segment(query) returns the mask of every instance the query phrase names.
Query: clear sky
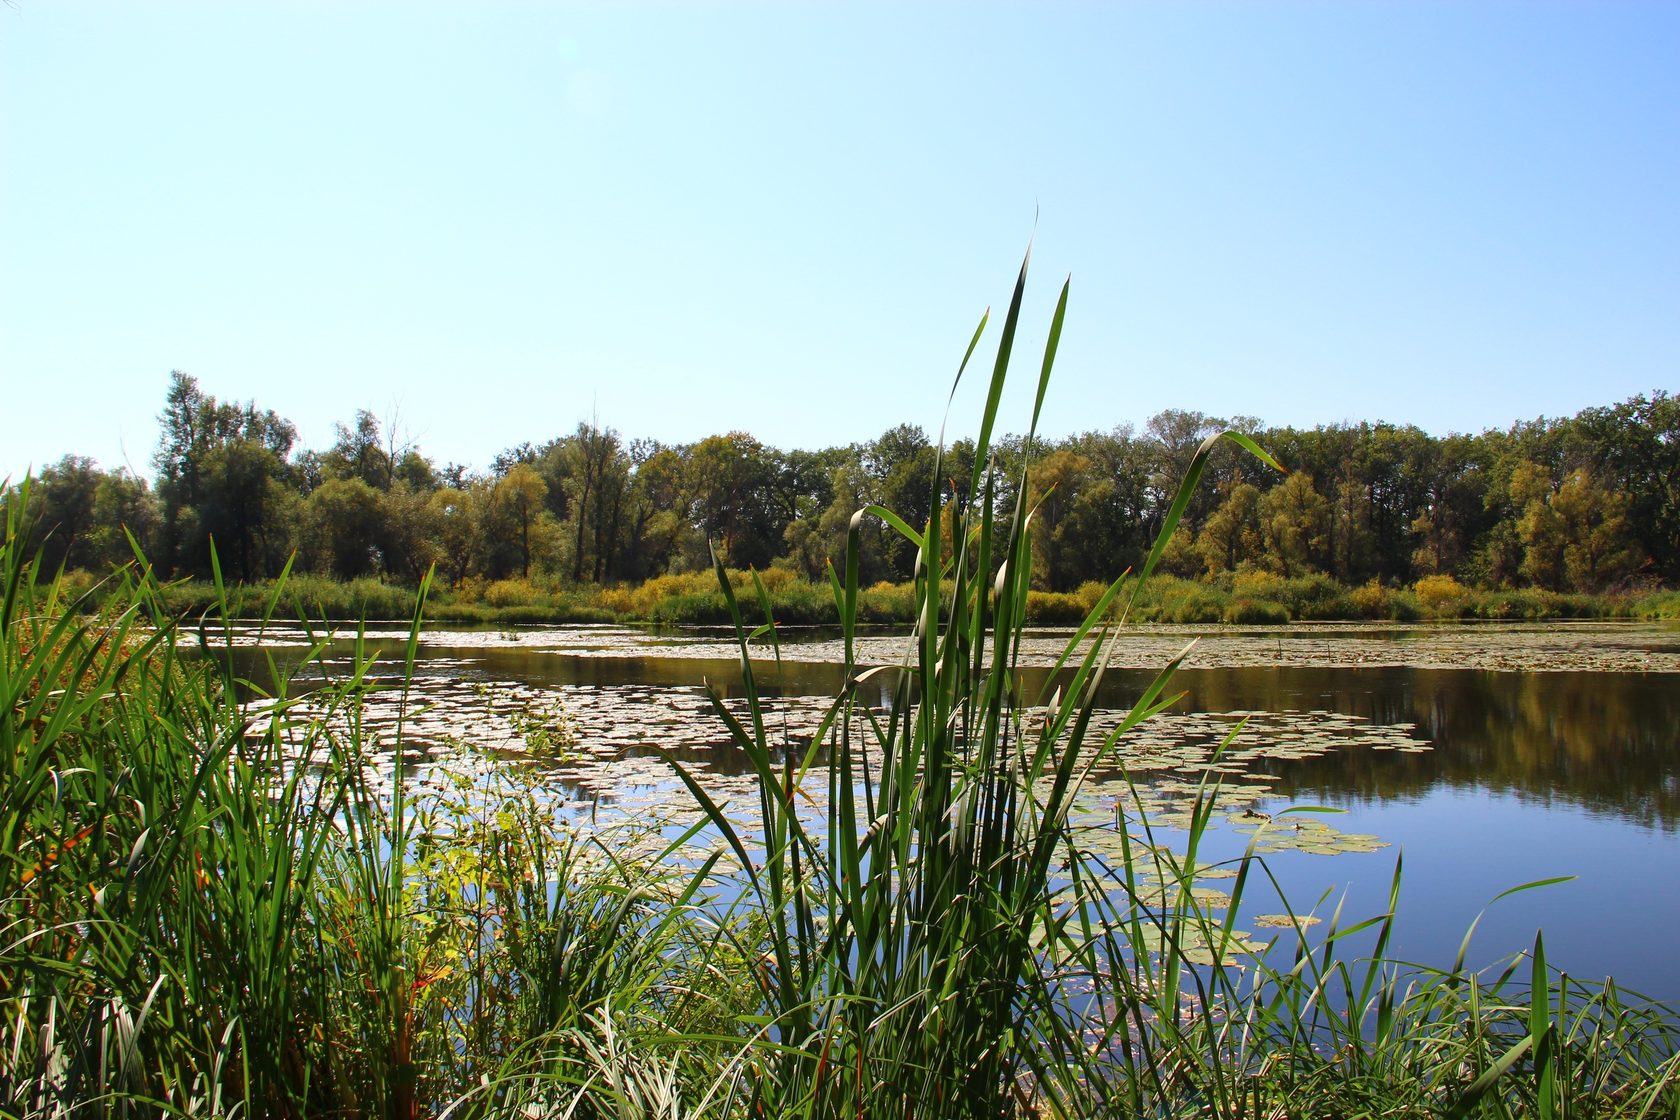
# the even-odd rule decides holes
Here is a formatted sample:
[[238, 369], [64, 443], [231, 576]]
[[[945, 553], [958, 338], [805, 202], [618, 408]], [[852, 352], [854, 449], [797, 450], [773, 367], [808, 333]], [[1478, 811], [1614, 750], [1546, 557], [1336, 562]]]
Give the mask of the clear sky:
[[[782, 448], [866, 440], [905, 420], [937, 431], [952, 374], [982, 310], [1001, 311], [1029, 238], [1036, 252], [1016, 392], [1001, 423], [1019, 432], [1056, 289], [1072, 274], [1070, 313], [1043, 427], [1050, 435], [1136, 423], [1169, 406], [1298, 425], [1377, 419], [1471, 432], [1680, 386], [1680, 4], [1524, 2], [1071, 4], [371, 3], [6, 0], [0, 11], [0, 475], [76, 453], [148, 474], [169, 371], [181, 368], [221, 399], [251, 399], [296, 421], [304, 444], [322, 448], [359, 407], [391, 419], [435, 459], [485, 467], [499, 448], [567, 433], [583, 418], [673, 443], [740, 428]], [[982, 387], [975, 376], [953, 412], [952, 432], [973, 431]]]

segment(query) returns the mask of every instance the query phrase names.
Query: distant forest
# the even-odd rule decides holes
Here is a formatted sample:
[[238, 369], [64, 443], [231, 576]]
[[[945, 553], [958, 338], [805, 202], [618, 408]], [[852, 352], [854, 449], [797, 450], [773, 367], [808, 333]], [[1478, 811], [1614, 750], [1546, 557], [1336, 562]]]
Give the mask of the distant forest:
[[[130, 534], [164, 577], [206, 577], [213, 542], [225, 576], [238, 582], [275, 576], [295, 553], [298, 567], [345, 580], [369, 576], [412, 586], [431, 566], [449, 586], [524, 576], [569, 584], [631, 583], [708, 565], [709, 541], [732, 567], [785, 567], [821, 579], [826, 559], [841, 556], [852, 513], [871, 502], [887, 506], [913, 525], [926, 519], [934, 495], [962, 491], [935, 478], [938, 450], [919, 426], [895, 426], [871, 441], [818, 450], [777, 450], [746, 433], [713, 435], [692, 444], [666, 445], [587, 422], [544, 443], [510, 447], [483, 474], [439, 464], [361, 410], [337, 429], [334, 444], [322, 450], [298, 448], [295, 426], [256, 404], [219, 401], [180, 371], [172, 374], [161, 418], [155, 483], [72, 454], [41, 470], [29, 485], [27, 513], [46, 567], [98, 571], [132, 560]], [[999, 508], [1010, 508], [1023, 467], [1036, 506], [1035, 581], [1045, 591], [1069, 590], [1138, 565], [1153, 540], [1167, 505], [1203, 437], [1225, 427], [1240, 428], [1289, 469], [1282, 475], [1227, 446], [1220, 446], [1164, 559], [1165, 570], [1186, 577], [1257, 567], [1289, 577], [1322, 572], [1345, 584], [1403, 584], [1432, 574], [1481, 586], [1599, 592], [1680, 582], [1680, 401], [1662, 390], [1571, 417], [1520, 422], [1505, 430], [1436, 438], [1416, 428], [1386, 424], [1268, 427], [1253, 419], [1167, 410], [1146, 423], [1032, 443], [1013, 437], [998, 444]], [[907, 542], [878, 522], [865, 528], [864, 582], [910, 579], [914, 556]], [[939, 476], [964, 479], [972, 470], [973, 444], [961, 440], [946, 449]], [[22, 482], [14, 480], [4, 499], [16, 503]]]

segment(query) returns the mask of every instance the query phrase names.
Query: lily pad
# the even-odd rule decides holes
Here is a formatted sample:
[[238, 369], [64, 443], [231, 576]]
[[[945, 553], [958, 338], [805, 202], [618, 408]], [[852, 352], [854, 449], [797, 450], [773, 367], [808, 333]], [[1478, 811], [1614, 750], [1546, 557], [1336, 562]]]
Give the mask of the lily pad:
[[1304, 928], [1321, 923], [1322, 919], [1312, 915], [1264, 914], [1251, 919], [1256, 926], [1263, 928], [1287, 929], [1299, 927]]
[[1206, 931], [1196, 923], [1170, 925], [1166, 934], [1155, 924], [1145, 923], [1141, 930], [1141, 941], [1133, 945], [1133, 949], [1160, 957], [1169, 946], [1175, 946], [1184, 960], [1192, 965], [1212, 966], [1216, 963], [1227, 967], [1240, 966], [1244, 957], [1258, 955], [1267, 947], [1247, 931], [1233, 930], [1227, 935], [1218, 926]]

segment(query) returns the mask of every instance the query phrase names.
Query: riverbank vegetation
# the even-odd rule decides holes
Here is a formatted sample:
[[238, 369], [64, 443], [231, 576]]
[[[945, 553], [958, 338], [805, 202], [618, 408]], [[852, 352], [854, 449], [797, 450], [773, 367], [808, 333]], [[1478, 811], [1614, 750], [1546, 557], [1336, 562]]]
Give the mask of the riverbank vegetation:
[[[1066, 647], [1071, 682], [1048, 697], [1019, 696], [1011, 670], [1037, 565], [1029, 509], [999, 497], [1031, 490], [1030, 455], [1005, 469], [987, 451], [1015, 335], [1025, 268], [1004, 325], [974, 457], [954, 471], [963, 499], [912, 523], [874, 507], [917, 559], [907, 587], [918, 629], [885, 709], [864, 707], [861, 671], [834, 701], [814, 742], [829, 753], [822, 768], [807, 744], [784, 740], [756, 697], [754, 660], [775, 657], [775, 599], [761, 579], [736, 587], [719, 555], [711, 579], [737, 634], [746, 713], [713, 702], [757, 779], [757, 826], [747, 828], [679, 767], [671, 780], [698, 802], [691, 820], [605, 822], [562, 812], [539, 770], [499, 769], [481, 783], [410, 771], [400, 723], [386, 736], [362, 723], [364, 701], [411, 678], [423, 612], [415, 611], [405, 657], [383, 667], [359, 643], [347, 666], [327, 663], [326, 644], [238, 680], [231, 659], [197, 654], [211, 627], [185, 638], [155, 574], [141, 567], [81, 589], [40, 564], [13, 504], [0, 558], [0, 1115], [261, 1117], [1007, 1117], [1680, 1116], [1680, 1038], [1672, 1011], [1556, 971], [1539, 936], [1503, 968], [1403, 964], [1385, 955], [1404, 880], [1397, 862], [1386, 912], [1357, 918], [1324, 900], [1271, 916], [1270, 948], [1245, 927], [1244, 898], [1269, 876], [1259, 842], [1222, 867], [1203, 863], [1199, 843], [1219, 797], [1210, 773], [1176, 842], [1139, 812], [1096, 830], [1070, 824], [1070, 806], [1121, 735], [1172, 702], [1170, 662], [1112, 734], [1089, 734], [1106, 647], [1080, 640], [1141, 595], [1129, 580], [1108, 584]], [[1201, 475], [1224, 446], [1266, 460], [1243, 432], [1226, 432], [1194, 447], [1140, 573], [1163, 563]], [[850, 655], [865, 596], [866, 519], [849, 518], [829, 593]], [[829, 786], [820, 820], [799, 813], [801, 781]], [[1196, 882], [1228, 877], [1228, 902], [1211, 903]], [[1059, 306], [1042, 365], [1047, 379], [1063, 317]]]
[[[1528, 588], [1471, 588], [1448, 576], [1428, 576], [1409, 586], [1343, 585], [1321, 574], [1288, 577], [1245, 565], [1236, 570], [1196, 579], [1157, 574], [1137, 590], [1131, 621], [1255, 626], [1307, 621], [1680, 620], [1680, 592], [1652, 587], [1595, 594]], [[551, 577], [514, 578], [432, 591], [424, 606], [428, 622], [469, 624], [622, 623], [668, 625], [724, 625], [730, 620], [726, 601], [711, 571], [662, 576], [631, 586], [574, 585]], [[420, 602], [416, 589], [367, 577], [349, 581], [303, 573], [279, 580], [259, 580], [219, 590], [213, 581], [179, 581], [162, 588], [159, 599], [173, 614], [196, 614], [227, 604], [236, 617], [255, 618], [278, 593], [289, 617], [406, 620]], [[837, 625], [840, 619], [827, 583], [815, 583], [781, 566], [757, 573], [781, 625]], [[1089, 581], [1063, 593], [1030, 588], [1025, 609], [1029, 626], [1076, 626], [1107, 591], [1106, 585]], [[916, 620], [913, 583], [882, 581], [859, 589], [856, 621], [867, 626], [909, 626]], [[726, 573], [737, 596], [753, 588], [755, 572], [731, 568]], [[93, 575], [82, 571], [67, 577], [69, 587], [92, 587]]]
[[[166, 580], [200, 580], [185, 598], [207, 604], [211, 541], [230, 582], [260, 584], [287, 568], [323, 581], [291, 584], [301, 598], [337, 616], [406, 616], [421, 575], [437, 570], [437, 618], [717, 621], [723, 608], [707, 578], [713, 542], [731, 569], [775, 571], [788, 617], [832, 620], [825, 564], [840, 560], [853, 511], [877, 503], [920, 525], [936, 504], [957, 515], [977, 446], [962, 439], [941, 451], [918, 426], [899, 425], [866, 442], [811, 451], [774, 449], [739, 431], [671, 447], [586, 422], [571, 432], [507, 448], [483, 475], [433, 460], [367, 411], [358, 412], [326, 449], [299, 448], [293, 425], [270, 410], [220, 400], [177, 371], [167, 389], [153, 483], [71, 454], [40, 470], [28, 490], [29, 515], [44, 564], [100, 575], [132, 559], [131, 536]], [[1179, 479], [1206, 435], [1230, 426], [1271, 449], [1288, 474], [1262, 467], [1223, 447], [1213, 453], [1159, 563], [1162, 574], [1204, 585], [1169, 589], [1146, 616], [1241, 621], [1318, 618], [1673, 616], [1676, 602], [1653, 593], [1680, 585], [1680, 400], [1661, 390], [1617, 404], [1473, 435], [1431, 436], [1417, 429], [1372, 422], [1297, 429], [1181, 411], [1161, 412], [1138, 431], [1126, 426], [1056, 439], [1006, 437], [987, 447], [1001, 469], [997, 505], [1007, 511], [1020, 498], [1036, 509], [1034, 587], [1042, 620], [1078, 614], [1062, 599], [1137, 569], [1164, 523]], [[915, 553], [886, 523], [868, 520], [857, 545], [867, 610], [901, 622]]]

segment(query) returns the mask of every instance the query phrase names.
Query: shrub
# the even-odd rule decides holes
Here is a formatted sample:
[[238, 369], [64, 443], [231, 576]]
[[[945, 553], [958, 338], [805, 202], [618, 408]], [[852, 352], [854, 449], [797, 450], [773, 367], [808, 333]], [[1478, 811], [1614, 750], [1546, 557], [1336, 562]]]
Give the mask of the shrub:
[[1435, 574], [1422, 577], [1414, 585], [1413, 590], [1424, 611], [1436, 617], [1459, 617], [1471, 611], [1471, 592], [1450, 575]]
[[1192, 591], [1173, 606], [1171, 612], [1171, 621], [1190, 624], [1218, 623], [1224, 619], [1226, 603], [1225, 597], [1212, 589], [1197, 589]]
[[1108, 589], [1108, 585], [1098, 581], [1085, 581], [1071, 594], [1087, 613], [1092, 610], [1101, 599]]
[[600, 588], [594, 594], [591, 602], [596, 609], [616, 617], [632, 617], [635, 613], [635, 594], [630, 588], [616, 586]]
[[1533, 620], [1558, 617], [1559, 612], [1555, 601], [1558, 597], [1554, 594], [1540, 589], [1509, 589], [1491, 592], [1482, 597], [1476, 612], [1482, 617], [1492, 619], [1514, 619]]
[[1484, 595], [1476, 605], [1476, 612], [1479, 616], [1492, 619], [1587, 619], [1604, 617], [1620, 612], [1621, 603], [1585, 594], [1565, 594], [1537, 588], [1503, 589]]
[[1424, 618], [1424, 612], [1416, 594], [1408, 589], [1400, 588], [1390, 592], [1388, 599], [1388, 619], [1395, 621], [1416, 621]]
[[1558, 607], [1561, 617], [1576, 619], [1586, 619], [1604, 617], [1607, 613], [1605, 601], [1591, 594], [1579, 593], [1558, 595]]
[[656, 602], [651, 610], [642, 616], [648, 620], [667, 625], [715, 625], [728, 621], [729, 615], [725, 601], [721, 593], [685, 592], [668, 596]]
[[1250, 568], [1238, 570], [1232, 578], [1230, 590], [1236, 597], [1253, 600], [1259, 599], [1279, 601], [1286, 592], [1288, 581], [1282, 576], [1266, 569]]
[[[789, 568], [773, 566], [758, 572], [759, 579], [768, 593], [774, 595], [789, 588], [802, 581], [797, 572]], [[751, 573], [742, 573], [746, 577], [743, 582], [746, 587], [751, 587]]]
[[1292, 617], [1296, 619], [1334, 619], [1347, 617], [1349, 613], [1345, 588], [1330, 577], [1322, 573], [1312, 573], [1287, 580], [1277, 598], [1287, 606]]
[[858, 621], [872, 624], [907, 623], [915, 619], [915, 598], [912, 584], [894, 584], [883, 580], [860, 592], [858, 602]]
[[1075, 626], [1082, 622], [1090, 607], [1082, 604], [1080, 598], [1075, 594], [1056, 592], [1028, 591], [1026, 618], [1029, 625], [1042, 626]]
[[780, 586], [773, 589], [767, 585], [776, 619], [781, 623], [806, 625], [832, 623], [838, 620], [830, 587], [812, 583], [795, 576], [780, 582]]
[[1290, 621], [1289, 611], [1279, 603], [1239, 597], [1225, 608], [1223, 619], [1227, 623], [1248, 625], [1257, 624], [1268, 625], [1285, 624]]
[[1672, 620], [1680, 619], [1680, 591], [1662, 591], [1642, 597], [1634, 605], [1630, 605], [1629, 613], [1637, 617]]
[[498, 608], [517, 607], [525, 607], [537, 605], [548, 597], [529, 579], [521, 578], [511, 578], [493, 582], [484, 590], [483, 601], [490, 606]]
[[1351, 613], [1356, 617], [1366, 619], [1382, 619], [1388, 617], [1390, 594], [1374, 577], [1370, 582], [1349, 592], [1345, 597]]

